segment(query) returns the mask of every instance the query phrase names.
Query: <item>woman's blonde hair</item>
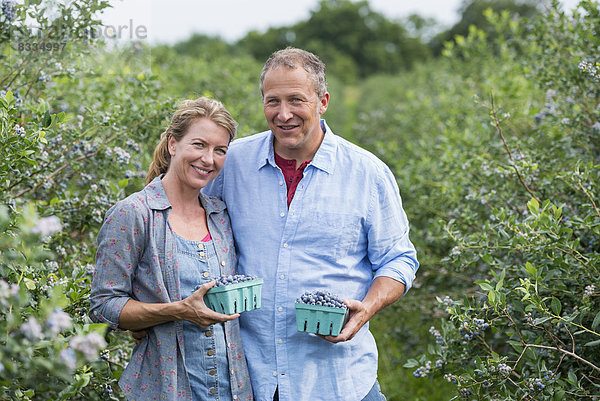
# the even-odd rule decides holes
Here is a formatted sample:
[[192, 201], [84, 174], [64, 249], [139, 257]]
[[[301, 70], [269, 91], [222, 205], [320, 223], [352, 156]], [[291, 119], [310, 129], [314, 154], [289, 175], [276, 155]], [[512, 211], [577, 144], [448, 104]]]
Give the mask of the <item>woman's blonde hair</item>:
[[169, 167], [171, 158], [168, 148], [168, 143], [169, 137], [173, 137], [175, 141], [179, 141], [184, 137], [192, 123], [201, 118], [206, 118], [212, 121], [219, 126], [224, 128], [228, 131], [231, 141], [235, 136], [237, 127], [237, 123], [220, 101], [203, 97], [193, 100], [185, 100], [180, 103], [178, 108], [174, 114], [168, 127], [161, 135], [161, 139], [154, 151], [153, 159], [146, 177], [146, 185], [150, 183], [154, 178], [166, 173]]

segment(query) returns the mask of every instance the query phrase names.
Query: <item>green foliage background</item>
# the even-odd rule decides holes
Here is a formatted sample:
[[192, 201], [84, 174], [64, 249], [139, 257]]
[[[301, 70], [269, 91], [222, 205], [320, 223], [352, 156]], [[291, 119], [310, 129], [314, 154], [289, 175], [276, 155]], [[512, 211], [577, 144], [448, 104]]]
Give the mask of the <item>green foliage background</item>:
[[[124, 333], [105, 333], [105, 326], [91, 324], [87, 312], [96, 236], [105, 212], [116, 201], [141, 187], [154, 147], [178, 100], [204, 95], [220, 99], [240, 123], [240, 136], [266, 129], [257, 82], [262, 63], [273, 50], [292, 43], [321, 54], [329, 66], [330, 108], [325, 116], [335, 131], [375, 153], [392, 168], [398, 181], [421, 264], [415, 286], [401, 301], [381, 312], [371, 323], [380, 351], [379, 379], [389, 400], [578, 400], [600, 395], [600, 212], [598, 207], [600, 164], [600, 5], [594, 1], [582, 1], [572, 14], [561, 11], [557, 3], [547, 9], [533, 7], [530, 2], [507, 2], [503, 8], [478, 0], [464, 3], [462, 20], [454, 27], [437, 35], [423, 34], [431, 23], [414, 16], [405, 21], [390, 21], [370, 9], [367, 2], [323, 1], [307, 21], [262, 33], [252, 32], [234, 45], [200, 35], [171, 47], [134, 43], [118, 47], [108, 46], [93, 34], [97, 12], [109, 4], [101, 1], [76, 1], [62, 6], [39, 0], [18, 5], [3, 1], [0, 17], [0, 151], [0, 398], [10, 400], [123, 400], [116, 382], [127, 362], [132, 340]], [[60, 49], [33, 49], [33, 43], [59, 43]], [[41, 27], [35, 31], [27, 21], [26, 15]]]

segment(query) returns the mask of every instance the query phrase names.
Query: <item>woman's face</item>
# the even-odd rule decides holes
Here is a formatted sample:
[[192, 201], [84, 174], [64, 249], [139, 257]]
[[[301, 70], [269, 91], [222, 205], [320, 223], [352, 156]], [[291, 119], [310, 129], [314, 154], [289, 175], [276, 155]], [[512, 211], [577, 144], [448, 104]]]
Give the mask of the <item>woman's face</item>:
[[192, 123], [184, 136], [180, 141], [176, 141], [173, 137], [169, 137], [168, 146], [171, 157], [170, 165], [167, 174], [173, 174], [175, 179], [181, 184], [196, 189], [201, 189], [218, 175], [224, 164], [230, 139], [229, 131], [207, 118], [200, 118]]

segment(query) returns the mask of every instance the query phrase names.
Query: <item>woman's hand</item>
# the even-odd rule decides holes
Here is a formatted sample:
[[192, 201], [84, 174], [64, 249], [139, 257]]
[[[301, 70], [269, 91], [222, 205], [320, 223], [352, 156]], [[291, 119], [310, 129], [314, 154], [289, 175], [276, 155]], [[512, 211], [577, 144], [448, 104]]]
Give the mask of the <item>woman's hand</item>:
[[203, 328], [205, 328], [213, 324], [232, 320], [239, 317], [239, 313], [231, 315], [222, 314], [214, 311], [207, 306], [204, 301], [204, 296], [208, 290], [214, 286], [216, 282], [214, 280], [204, 284], [190, 296], [180, 301], [184, 309], [182, 319], [189, 321]]
[[180, 320], [186, 320], [205, 328], [213, 324], [232, 320], [237, 318], [240, 314], [228, 315], [218, 313], [210, 309], [204, 302], [204, 296], [207, 291], [214, 286], [216, 282], [214, 280], [203, 285], [190, 296], [180, 301], [175, 302], [157, 303], [146, 303], [131, 299], [128, 300], [124, 306], [119, 317], [119, 325], [121, 328], [133, 331], [139, 331], [154, 326], [168, 322]]

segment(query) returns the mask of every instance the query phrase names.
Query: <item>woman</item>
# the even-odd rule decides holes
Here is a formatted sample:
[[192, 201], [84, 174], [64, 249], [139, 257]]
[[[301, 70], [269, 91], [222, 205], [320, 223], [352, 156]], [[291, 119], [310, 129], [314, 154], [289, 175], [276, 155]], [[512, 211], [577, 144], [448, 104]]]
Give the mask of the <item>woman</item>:
[[157, 148], [146, 179], [147, 187], [117, 203], [109, 211], [98, 238], [97, 262], [92, 285], [90, 315], [93, 321], [107, 323], [111, 328], [136, 331], [144, 330], [148, 333], [133, 350], [132, 358], [118, 382], [129, 400], [252, 400], [252, 391], [240, 337], [237, 315], [225, 315], [213, 311], [204, 304], [203, 296], [215, 283], [212, 278], [222, 274], [233, 274], [236, 263], [232, 234], [224, 202], [204, 195], [199, 191], [218, 175], [224, 164], [229, 143], [235, 134], [237, 123], [219, 101], [204, 98], [183, 102], [174, 115]]

